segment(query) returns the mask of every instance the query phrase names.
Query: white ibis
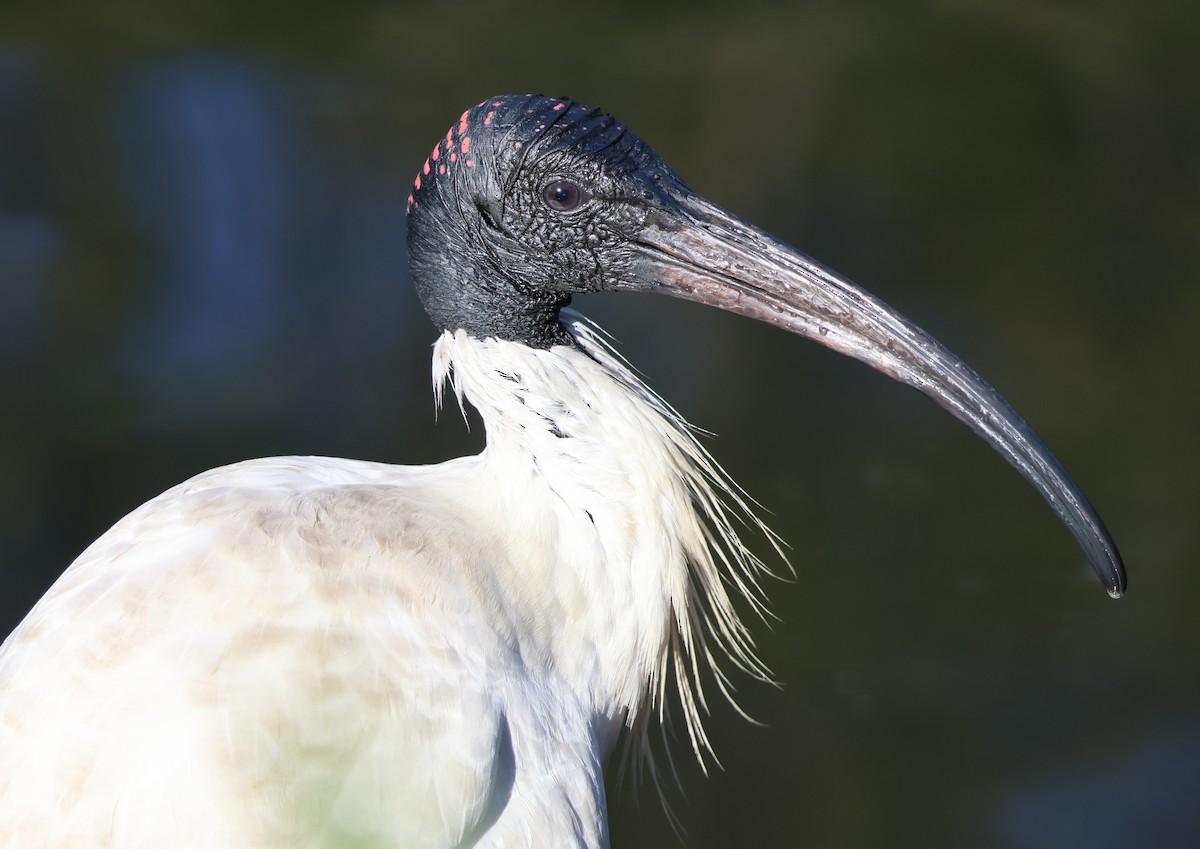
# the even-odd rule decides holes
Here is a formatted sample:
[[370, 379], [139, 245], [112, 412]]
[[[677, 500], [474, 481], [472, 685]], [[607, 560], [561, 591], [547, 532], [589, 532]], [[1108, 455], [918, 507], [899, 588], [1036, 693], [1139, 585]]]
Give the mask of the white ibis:
[[746, 505], [682, 419], [630, 371], [589, 324], [564, 309], [575, 292], [658, 291], [758, 318], [830, 346], [924, 392], [979, 434], [1032, 483], [1071, 530], [1112, 596], [1126, 588], [1120, 556], [1095, 511], [1025, 422], [962, 361], [880, 301], [786, 245], [695, 195], [649, 147], [610, 116], [565, 99], [504, 95], [467, 110], [438, 143], [417, 178], [407, 213], [413, 281], [441, 334], [433, 349], [433, 381], [478, 409], [488, 433], [483, 453], [421, 468], [307, 456], [253, 460], [205, 472], [139, 507], [86, 549], [0, 649], [0, 846], [261, 849], [335, 847], [603, 847], [609, 845], [603, 771], [623, 729], [636, 747], [666, 699], [678, 697], [696, 754], [706, 752], [701, 684], [710, 674], [723, 690], [727, 663], [765, 678], [733, 597], [761, 606], [760, 563], [739, 540], [730, 519]]

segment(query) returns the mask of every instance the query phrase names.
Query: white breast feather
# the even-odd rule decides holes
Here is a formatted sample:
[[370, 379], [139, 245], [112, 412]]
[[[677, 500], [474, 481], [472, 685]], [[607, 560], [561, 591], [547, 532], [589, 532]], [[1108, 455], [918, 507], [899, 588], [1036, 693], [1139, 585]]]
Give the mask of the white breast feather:
[[[745, 598], [760, 617], [768, 613], [760, 579], [773, 573], [744, 545], [732, 523], [739, 520], [765, 535], [786, 565], [779, 540], [754, 514], [741, 491], [697, 439], [696, 430], [645, 384], [604, 338], [603, 331], [576, 314], [564, 310], [563, 321], [583, 351], [556, 348], [546, 352], [492, 340], [482, 343], [463, 334], [444, 334], [435, 347], [432, 376], [439, 405], [442, 385], [450, 384], [461, 407], [464, 396], [481, 411], [488, 427], [488, 453], [495, 447], [499, 433], [524, 447], [516, 455], [534, 454], [542, 459], [544, 476], [551, 457], [572, 457], [555, 481], [560, 488], [593, 485], [599, 498], [611, 493], [645, 507], [646, 514], [629, 518], [643, 538], [662, 533], [671, 544], [653, 549], [660, 562], [644, 564], [648, 572], [663, 575], [663, 591], [670, 604], [665, 642], [646, 647], [635, 668], [651, 675], [635, 682], [640, 698], [631, 701], [628, 722], [640, 732], [631, 739], [639, 761], [652, 757], [645, 736], [652, 715], [666, 721], [668, 679], [674, 678], [691, 744], [702, 766], [713, 750], [701, 722], [708, 709], [702, 681], [709, 672], [722, 694], [737, 708], [724, 667], [725, 660], [758, 680], [773, 681], [756, 655], [752, 636], [738, 614], [733, 595]], [[614, 552], [599, 569], [610, 568], [625, 555]], [[580, 451], [602, 452], [605, 456], [570, 456]], [[497, 371], [520, 380], [495, 380]], [[572, 438], [554, 438], [554, 429]], [[573, 504], [587, 501], [576, 492]]]

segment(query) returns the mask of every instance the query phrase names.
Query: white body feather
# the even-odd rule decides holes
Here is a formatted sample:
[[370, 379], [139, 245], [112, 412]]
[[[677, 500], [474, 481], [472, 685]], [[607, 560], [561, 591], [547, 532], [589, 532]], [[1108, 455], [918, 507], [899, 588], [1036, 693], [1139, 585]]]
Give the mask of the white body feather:
[[696, 753], [705, 752], [697, 669], [715, 664], [712, 638], [737, 665], [763, 676], [721, 577], [753, 598], [758, 564], [744, 549], [726, 520], [722, 498], [744, 506], [681, 420], [635, 378], [586, 324], [570, 327], [583, 349], [534, 350], [521, 345], [445, 334], [434, 349], [435, 385], [447, 380], [483, 414], [488, 445], [480, 455], [422, 468], [323, 458], [277, 458], [243, 462], [198, 475], [133, 511], [83, 553], [0, 648], [0, 847], [205, 849], [531, 847], [607, 847], [603, 769], [624, 724], [643, 728], [675, 676]]

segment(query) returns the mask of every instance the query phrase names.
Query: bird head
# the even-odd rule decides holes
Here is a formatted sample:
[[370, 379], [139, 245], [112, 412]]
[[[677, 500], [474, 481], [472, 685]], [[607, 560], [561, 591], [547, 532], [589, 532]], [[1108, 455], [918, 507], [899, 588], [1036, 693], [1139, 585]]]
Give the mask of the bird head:
[[991, 445], [1039, 491], [1073, 534], [1111, 596], [1120, 596], [1127, 583], [1118, 550], [1090, 503], [1026, 422], [975, 372], [923, 330], [856, 285], [784, 243], [695, 194], [651, 148], [611, 116], [569, 100], [527, 95], [493, 97], [466, 111], [437, 144], [416, 178], [408, 209], [408, 244], [414, 282], [427, 311], [440, 329], [513, 341], [539, 348], [575, 344], [558, 317], [575, 293], [606, 291], [659, 292], [718, 307], [779, 326], [852, 357], [928, 395]]

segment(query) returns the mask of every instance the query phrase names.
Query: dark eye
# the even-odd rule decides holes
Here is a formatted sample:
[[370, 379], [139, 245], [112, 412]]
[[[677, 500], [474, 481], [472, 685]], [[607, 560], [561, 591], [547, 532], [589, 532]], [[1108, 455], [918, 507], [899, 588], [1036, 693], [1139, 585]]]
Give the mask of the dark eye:
[[583, 191], [576, 183], [565, 180], [558, 180], [547, 185], [542, 193], [544, 201], [551, 209], [561, 212], [573, 211], [580, 206], [584, 199], [585, 195]]

